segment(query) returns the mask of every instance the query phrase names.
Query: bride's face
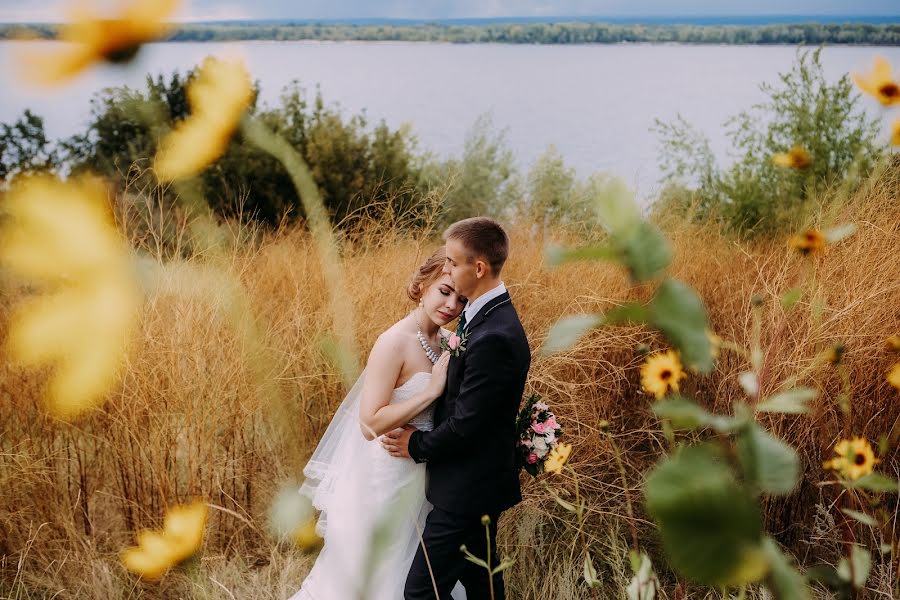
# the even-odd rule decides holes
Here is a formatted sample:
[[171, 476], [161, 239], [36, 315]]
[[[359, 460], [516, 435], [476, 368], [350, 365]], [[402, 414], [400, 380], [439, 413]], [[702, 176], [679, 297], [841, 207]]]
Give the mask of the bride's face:
[[455, 289], [449, 274], [443, 274], [437, 280], [426, 288], [422, 297], [424, 309], [428, 317], [439, 326], [443, 326], [457, 318], [461, 313], [465, 306], [466, 299], [457, 293]]

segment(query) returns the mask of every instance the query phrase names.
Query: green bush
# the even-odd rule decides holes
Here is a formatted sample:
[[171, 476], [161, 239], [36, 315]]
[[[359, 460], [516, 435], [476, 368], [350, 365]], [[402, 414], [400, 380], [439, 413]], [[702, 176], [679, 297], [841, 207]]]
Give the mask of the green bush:
[[[421, 200], [421, 161], [416, 151], [416, 140], [407, 127], [391, 130], [383, 121], [371, 126], [365, 115], [343, 116], [339, 106], [327, 106], [319, 92], [311, 103], [299, 83], [295, 82], [286, 88], [277, 107], [259, 108], [254, 101], [250, 111], [290, 142], [307, 162], [319, 187], [327, 209], [336, 223], [362, 211], [406, 210]], [[99, 174], [119, 185], [144, 188], [155, 183], [152, 171], [152, 160], [162, 136], [189, 113], [185, 90], [193, 75], [182, 76], [177, 72], [166, 79], [148, 77], [144, 91], [125, 87], [106, 89], [92, 100], [90, 121], [85, 131], [63, 142], [64, 154], [62, 165], [71, 172], [88, 171]], [[238, 135], [231, 142], [223, 156], [199, 177], [199, 190], [216, 213], [226, 216], [244, 214], [275, 225], [286, 215], [292, 218], [303, 217], [302, 206], [290, 178], [273, 158], [245, 141]]]
[[[657, 209], [678, 210], [674, 197], [682, 197], [682, 204], [691, 203], [699, 217], [717, 219], [730, 229], [743, 234], [770, 233], [792, 225], [803, 217], [812, 200], [824, 197], [827, 190], [871, 169], [880, 154], [876, 141], [879, 123], [864, 113], [852, 84], [846, 74], [833, 84], [826, 80], [820, 59], [820, 50], [801, 50], [791, 71], [780, 75], [777, 83], [760, 85], [767, 100], [727, 120], [728, 136], [738, 159], [726, 169], [718, 166], [705, 136], [680, 117], [671, 123], [656, 122], [655, 130], [661, 139], [660, 164], [668, 187], [661, 196], [664, 200]], [[804, 147], [814, 159], [808, 168], [795, 170], [776, 167], [771, 160], [774, 154], [787, 151], [796, 145]]]

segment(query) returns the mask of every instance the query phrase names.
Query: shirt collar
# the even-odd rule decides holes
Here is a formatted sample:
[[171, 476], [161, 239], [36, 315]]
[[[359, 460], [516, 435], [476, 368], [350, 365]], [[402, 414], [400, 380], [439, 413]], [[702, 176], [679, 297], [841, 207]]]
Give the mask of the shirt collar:
[[503, 282], [501, 281], [499, 285], [483, 294], [473, 301], [468, 302], [464, 310], [465, 318], [468, 325], [472, 320], [487, 303], [503, 294], [507, 291]]

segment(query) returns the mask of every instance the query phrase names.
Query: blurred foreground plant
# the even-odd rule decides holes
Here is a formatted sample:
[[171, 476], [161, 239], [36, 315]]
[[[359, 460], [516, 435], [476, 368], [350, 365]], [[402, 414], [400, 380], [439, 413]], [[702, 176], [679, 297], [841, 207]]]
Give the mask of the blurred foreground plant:
[[158, 531], [145, 530], [137, 534], [137, 546], [126, 549], [121, 554], [122, 563], [130, 571], [147, 580], [158, 580], [170, 569], [182, 563], [196, 554], [202, 545], [208, 513], [206, 502], [198, 501], [190, 505], [173, 507], [166, 513], [162, 529]]
[[9, 220], [4, 224], [0, 246], [0, 262], [28, 281], [37, 293], [13, 315], [10, 326], [9, 345], [12, 358], [23, 365], [53, 364], [55, 371], [50, 387], [50, 410], [57, 415], [69, 419], [102, 400], [115, 380], [140, 302], [140, 294], [131, 263], [129, 250], [114, 226], [108, 207], [105, 188], [96, 180], [82, 179], [68, 182], [43, 177], [27, 180], [9, 194], [4, 204]]
[[162, 37], [171, 29], [168, 21], [180, 5], [182, 0], [132, 0], [128, 3], [123, 2], [119, 12], [112, 16], [101, 15], [92, 1], [85, 0], [73, 0], [68, 7], [58, 37], [62, 44], [47, 51], [29, 50], [22, 58], [21, 71], [23, 78], [34, 83], [46, 85], [62, 83], [80, 74], [93, 65], [101, 62], [124, 63], [133, 59], [142, 45]]

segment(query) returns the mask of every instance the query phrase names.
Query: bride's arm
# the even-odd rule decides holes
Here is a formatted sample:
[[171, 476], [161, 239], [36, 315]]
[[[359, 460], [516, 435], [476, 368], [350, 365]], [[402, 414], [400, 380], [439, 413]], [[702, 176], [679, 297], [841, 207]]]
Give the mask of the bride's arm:
[[[389, 404], [402, 366], [402, 342], [394, 336], [382, 334], [373, 347], [366, 366], [366, 374], [360, 400], [360, 427], [366, 439], [371, 440], [406, 424], [439, 397], [443, 390], [441, 379], [433, 377], [427, 388], [406, 401], [395, 404]], [[440, 359], [438, 364], [445, 370], [449, 355]]]

